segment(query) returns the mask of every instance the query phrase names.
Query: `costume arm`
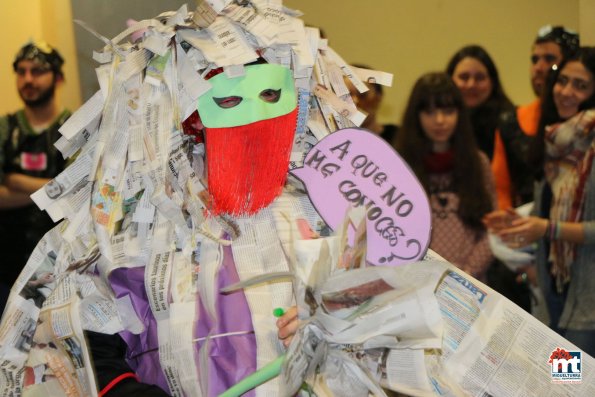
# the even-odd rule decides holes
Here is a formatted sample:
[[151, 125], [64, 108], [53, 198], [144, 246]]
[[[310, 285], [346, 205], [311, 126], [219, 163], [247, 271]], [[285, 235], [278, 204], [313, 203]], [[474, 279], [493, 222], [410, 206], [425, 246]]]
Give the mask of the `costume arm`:
[[169, 397], [169, 395], [160, 388], [154, 385], [150, 385], [139, 382], [134, 372], [125, 361], [126, 345], [119, 335], [111, 335], [98, 333], [87, 331], [86, 333], [97, 378], [97, 385], [100, 391], [99, 395], [102, 397]]

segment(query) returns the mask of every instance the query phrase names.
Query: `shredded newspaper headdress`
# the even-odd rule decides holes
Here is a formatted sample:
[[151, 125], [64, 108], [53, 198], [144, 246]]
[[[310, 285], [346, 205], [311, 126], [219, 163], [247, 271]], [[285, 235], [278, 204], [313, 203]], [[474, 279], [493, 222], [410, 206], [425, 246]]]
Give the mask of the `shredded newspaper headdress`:
[[17, 71], [19, 62], [26, 60], [34, 61], [42, 67], [52, 71], [57, 75], [62, 75], [62, 67], [64, 60], [57, 50], [53, 48], [44, 42], [32, 42], [23, 46], [16, 55], [13, 64], [13, 70]]

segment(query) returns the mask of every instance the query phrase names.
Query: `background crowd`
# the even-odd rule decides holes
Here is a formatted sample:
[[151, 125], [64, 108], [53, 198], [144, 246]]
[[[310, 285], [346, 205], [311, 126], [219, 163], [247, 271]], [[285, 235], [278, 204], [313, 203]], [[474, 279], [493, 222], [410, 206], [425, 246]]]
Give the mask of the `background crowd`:
[[[410, 165], [426, 189], [431, 204], [433, 229], [430, 247], [461, 269], [490, 285], [528, 311], [536, 309], [532, 294], [539, 287], [545, 298], [545, 307], [550, 327], [591, 355], [595, 355], [595, 323], [593, 277], [595, 259], [595, 175], [592, 171], [595, 149], [595, 47], [579, 47], [579, 35], [560, 26], [541, 28], [531, 48], [531, 83], [537, 99], [528, 105], [515, 106], [504, 92], [495, 62], [485, 49], [476, 45], [464, 46], [448, 61], [445, 71], [425, 74], [418, 79], [409, 97], [400, 128], [391, 143]], [[525, 266], [511, 270], [493, 255], [488, 238], [488, 231], [499, 237], [504, 244], [515, 249], [526, 247], [536, 249], [535, 259]], [[522, 216], [513, 209], [529, 202], [534, 202], [530, 216]]]

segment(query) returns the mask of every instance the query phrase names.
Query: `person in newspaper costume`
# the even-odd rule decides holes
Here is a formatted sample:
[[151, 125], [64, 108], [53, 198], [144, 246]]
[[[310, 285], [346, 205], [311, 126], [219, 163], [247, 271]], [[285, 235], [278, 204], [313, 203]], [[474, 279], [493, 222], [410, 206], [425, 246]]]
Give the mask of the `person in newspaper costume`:
[[[101, 89], [63, 125], [57, 146], [67, 159], [78, 153], [74, 162], [45, 188], [32, 195], [36, 204], [59, 223], [37, 245], [12, 290], [0, 327], [0, 389], [7, 395], [40, 396], [216, 396], [282, 358], [283, 370], [266, 383], [256, 381], [245, 388], [247, 396], [294, 395], [304, 383], [318, 395], [384, 395], [380, 385], [415, 396], [511, 395], [498, 389], [506, 368], [534, 369], [528, 360], [513, 361], [489, 349], [524, 338], [539, 331], [541, 345], [565, 346], [542, 324], [477, 281], [444, 262], [432, 260], [396, 267], [362, 267], [366, 260], [366, 232], [358, 227], [353, 248], [346, 246], [347, 227], [337, 227], [332, 237], [299, 183], [287, 177], [287, 170], [307, 162], [306, 148], [323, 143], [335, 130], [362, 124], [364, 116], [356, 109], [342, 80], [345, 74], [359, 88], [376, 72], [352, 68], [308, 27], [278, 1], [205, 1], [192, 13], [185, 8], [137, 23], [110, 40], [89, 29], [107, 45], [93, 56], [102, 64], [97, 70]], [[295, 309], [289, 309], [279, 332], [272, 309], [299, 306], [301, 323], [290, 344], [287, 339], [295, 329]], [[43, 274], [53, 274], [51, 283], [44, 284], [44, 299], [28, 299], [27, 288]], [[491, 366], [488, 371], [474, 370], [469, 363]], [[522, 384], [509, 390], [529, 395]], [[378, 139], [358, 131], [358, 139]], [[586, 368], [593, 365], [592, 358], [584, 356]], [[584, 382], [575, 395], [593, 384]], [[535, 386], [534, 377], [529, 377], [527, 387]], [[503, 375], [482, 379], [484, 373]]]
[[[40, 189], [32, 199], [59, 224], [41, 240], [13, 288], [0, 332], [1, 386], [20, 395], [56, 395], [60, 389], [68, 395], [95, 395], [97, 389], [102, 396], [218, 395], [284, 352], [272, 309], [295, 306], [291, 281], [271, 283], [224, 295], [218, 289], [259, 274], [290, 271], [286, 254], [292, 230], [298, 230], [301, 238], [313, 238], [328, 229], [302, 191], [287, 182], [287, 168], [302, 163], [305, 149], [317, 141], [305, 125], [312, 114], [320, 120], [326, 133], [363, 121], [342, 81], [345, 73], [359, 89], [367, 89], [355, 72], [320, 37], [317, 29], [305, 27], [296, 14], [276, 1], [257, 0], [249, 2], [204, 2], [192, 13], [183, 8], [134, 25], [108, 43], [102, 53], [96, 53], [101, 88], [61, 130], [63, 138], [56, 144], [67, 158], [78, 152], [75, 163], [49, 183], [61, 189]], [[25, 290], [50, 255], [53, 259], [53, 291], [43, 303], [26, 298]], [[249, 395], [276, 395], [280, 387], [278, 378], [251, 391]], [[27, 356], [32, 346], [49, 346], [56, 346], [51, 355]], [[134, 43], [119, 44], [132, 34]], [[310, 89], [320, 84], [315, 97]], [[289, 319], [295, 328], [294, 313]]]

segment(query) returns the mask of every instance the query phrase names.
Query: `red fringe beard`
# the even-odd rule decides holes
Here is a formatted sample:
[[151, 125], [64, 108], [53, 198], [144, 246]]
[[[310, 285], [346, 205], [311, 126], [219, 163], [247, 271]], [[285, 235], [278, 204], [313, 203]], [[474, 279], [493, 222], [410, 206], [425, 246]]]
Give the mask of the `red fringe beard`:
[[216, 128], [206, 128], [206, 147], [208, 190], [212, 198], [212, 212], [216, 215], [224, 214], [233, 215], [252, 215], [268, 205], [280, 195], [286, 180], [298, 112], [297, 108], [289, 114], [236, 127]]

